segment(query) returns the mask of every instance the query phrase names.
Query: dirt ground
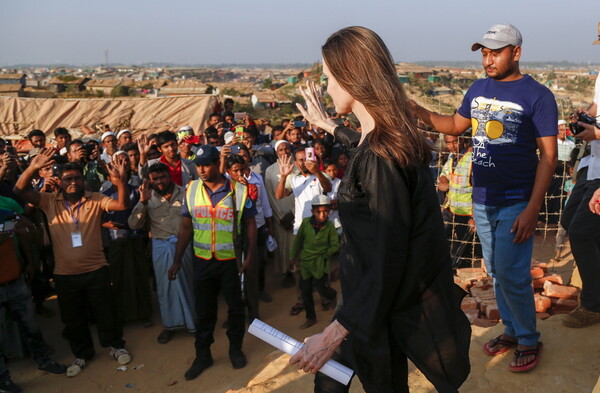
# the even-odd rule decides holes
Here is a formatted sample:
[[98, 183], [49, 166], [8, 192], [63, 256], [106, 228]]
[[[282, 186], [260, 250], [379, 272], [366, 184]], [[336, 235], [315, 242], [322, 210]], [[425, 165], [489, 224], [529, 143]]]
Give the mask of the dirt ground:
[[[219, 319], [215, 333], [215, 344], [211, 347], [215, 364], [194, 381], [185, 381], [183, 375], [194, 358], [194, 336], [186, 331], [178, 331], [171, 342], [165, 345], [157, 344], [156, 339], [162, 328], [155, 300], [154, 326], [145, 329], [141, 323], [125, 325], [124, 335], [133, 358], [126, 371], [118, 371], [116, 362], [109, 357], [107, 349], [97, 346], [97, 354], [80, 375], [74, 378], [48, 376], [40, 373], [31, 358], [10, 360], [9, 367], [14, 381], [27, 393], [164, 392], [168, 393], [203, 392], [257, 393], [270, 392], [284, 393], [309, 392], [313, 390], [313, 377], [288, 366], [288, 356], [249, 334], [245, 339], [244, 348], [249, 364], [242, 370], [233, 370], [228, 358], [228, 341], [221, 325], [225, 318], [226, 307], [222, 301], [219, 306]], [[502, 392], [600, 393], [600, 325], [583, 329], [568, 329], [561, 325], [562, 314], [539, 322], [538, 326], [545, 346], [539, 366], [530, 373], [516, 375], [507, 370], [513, 352], [492, 358], [485, 356], [481, 349], [484, 342], [502, 333], [502, 324], [487, 328], [473, 327], [471, 346], [472, 373], [459, 391], [465, 393]], [[295, 302], [295, 288], [285, 289], [281, 287], [281, 275], [273, 273], [268, 279], [267, 288], [274, 299], [272, 303], [261, 303], [260, 315], [263, 321], [299, 340], [321, 331], [332, 316], [332, 311], [323, 312], [317, 307], [318, 324], [306, 330], [298, 329], [304, 321], [305, 315], [289, 316], [289, 309]], [[61, 325], [55, 298], [46, 303], [57, 314], [52, 318], [38, 318], [47, 341], [55, 350], [54, 359], [67, 365], [73, 358], [66, 342], [61, 336]], [[436, 390], [412, 364], [409, 380], [411, 393], [430, 393]], [[553, 237], [537, 236], [535, 252], [536, 259], [547, 262], [553, 255]], [[562, 274], [568, 283], [573, 270], [572, 256], [567, 248], [562, 262], [550, 264], [549, 271]], [[349, 392], [356, 393], [364, 391], [356, 377]], [[339, 290], [339, 280], [332, 285]]]

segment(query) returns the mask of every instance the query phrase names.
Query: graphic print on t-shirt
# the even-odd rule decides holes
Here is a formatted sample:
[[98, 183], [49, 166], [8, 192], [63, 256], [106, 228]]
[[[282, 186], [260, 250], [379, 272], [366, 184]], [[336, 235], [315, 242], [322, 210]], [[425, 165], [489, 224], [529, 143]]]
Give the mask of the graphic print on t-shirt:
[[513, 102], [496, 100], [480, 96], [473, 99], [471, 103], [471, 120], [472, 132], [473, 154], [472, 159], [474, 165], [478, 165], [486, 167], [496, 167], [488, 149], [488, 145], [512, 145], [516, 143], [518, 130], [522, 122], [521, 118], [524, 112], [522, 106]]
[[524, 111], [522, 105], [507, 101], [499, 101], [494, 98], [492, 99], [480, 96], [473, 99], [471, 103], [471, 111], [472, 133], [474, 141], [497, 145], [512, 144], [516, 143], [517, 137], [517, 130], [522, 122], [521, 119]]

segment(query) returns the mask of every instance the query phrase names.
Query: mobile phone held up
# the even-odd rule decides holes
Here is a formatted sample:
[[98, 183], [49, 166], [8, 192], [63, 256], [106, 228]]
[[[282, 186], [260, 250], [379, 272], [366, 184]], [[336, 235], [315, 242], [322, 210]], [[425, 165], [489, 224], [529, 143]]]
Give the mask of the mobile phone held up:
[[243, 126], [239, 126], [235, 128], [235, 137], [237, 142], [242, 142], [244, 138], [243, 139], [244, 128]]
[[240, 154], [240, 146], [234, 145], [230, 147], [231, 154]]
[[293, 124], [295, 128], [304, 128], [306, 125], [307, 124], [306, 121], [294, 121]]
[[312, 147], [308, 147], [305, 149], [306, 161], [316, 161], [316, 157], [314, 148]]

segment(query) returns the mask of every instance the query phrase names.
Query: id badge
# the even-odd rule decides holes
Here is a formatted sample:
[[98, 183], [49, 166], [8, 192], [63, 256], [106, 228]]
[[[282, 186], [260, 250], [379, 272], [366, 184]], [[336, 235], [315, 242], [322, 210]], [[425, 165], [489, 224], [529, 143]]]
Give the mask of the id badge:
[[72, 247], [74, 248], [78, 247], [82, 247], [82, 237], [81, 232], [72, 232], [71, 235], [72, 243]]

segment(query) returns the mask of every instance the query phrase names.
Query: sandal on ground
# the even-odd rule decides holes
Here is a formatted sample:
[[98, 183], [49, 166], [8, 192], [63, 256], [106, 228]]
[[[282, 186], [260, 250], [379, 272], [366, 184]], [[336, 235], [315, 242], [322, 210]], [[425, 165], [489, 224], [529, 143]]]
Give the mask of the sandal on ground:
[[509, 370], [513, 372], [524, 372], [529, 371], [537, 366], [540, 358], [543, 347], [543, 343], [538, 341], [536, 348], [522, 351], [518, 350], [515, 351], [515, 362], [520, 358], [525, 356], [534, 355], [534, 359], [530, 362], [521, 366], [515, 366], [509, 365]]
[[[515, 340], [511, 340], [503, 339], [501, 335], [494, 339], [489, 341], [484, 344], [483, 349], [484, 353], [489, 356], [496, 356], [504, 353], [510, 350], [518, 345], [518, 342]], [[494, 347], [498, 345], [502, 345], [504, 347], [496, 351], [493, 351], [489, 348]]]
[[167, 344], [172, 338], [174, 334], [174, 330], [172, 329], [164, 329], [159, 335], [157, 338], [157, 342], [160, 344]]
[[291, 308], [290, 313], [290, 315], [293, 316], [297, 315], [303, 311], [304, 310], [304, 306], [299, 303], [297, 303]]

